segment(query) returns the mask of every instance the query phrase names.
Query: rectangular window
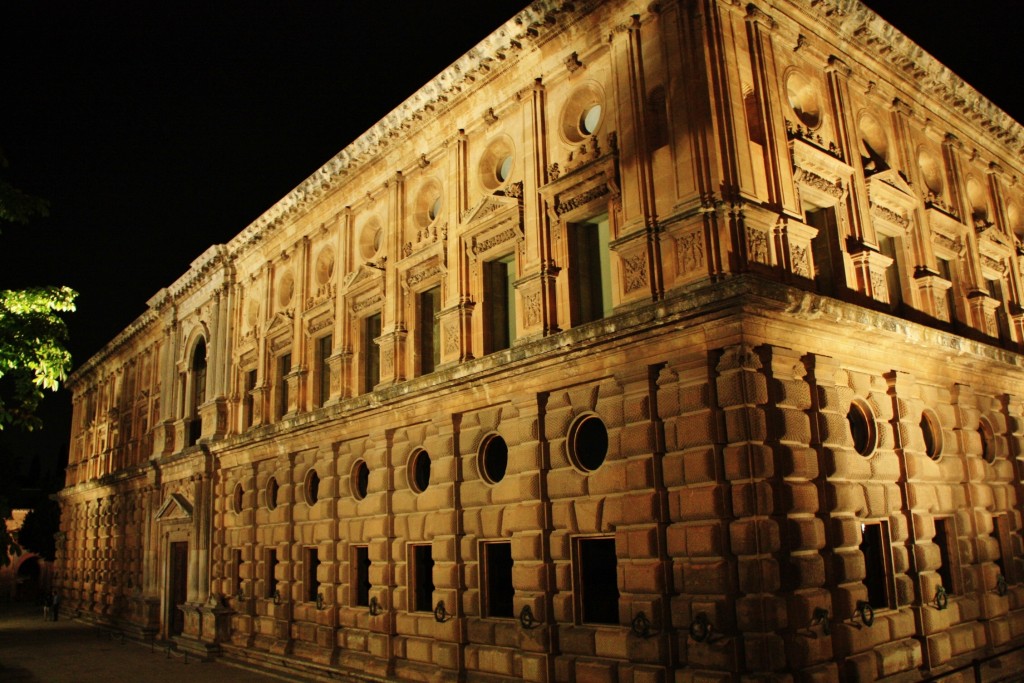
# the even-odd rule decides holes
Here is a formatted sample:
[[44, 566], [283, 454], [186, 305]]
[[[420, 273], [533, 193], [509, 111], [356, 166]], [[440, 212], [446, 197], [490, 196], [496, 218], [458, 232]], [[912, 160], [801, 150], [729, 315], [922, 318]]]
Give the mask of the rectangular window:
[[329, 334], [322, 337], [317, 340], [316, 358], [317, 368], [317, 382], [318, 390], [316, 400], [316, 405], [321, 408], [330, 397], [331, 383], [331, 372], [329, 363], [329, 359], [333, 350], [333, 336]]
[[510, 347], [515, 338], [516, 323], [515, 316], [515, 255], [511, 254], [498, 260], [483, 262], [483, 281], [484, 354], [493, 353]]
[[831, 207], [807, 209], [806, 214], [806, 222], [818, 230], [817, 234], [812, 240], [811, 247], [815, 270], [814, 277], [817, 289], [822, 294], [830, 295], [834, 293], [837, 285], [834, 274], [835, 268], [834, 262], [841, 251], [837, 242], [839, 233], [835, 208]]
[[278, 358], [278, 385], [277, 408], [277, 417], [281, 419], [288, 411], [289, 397], [287, 377], [291, 370], [291, 353], [286, 353]]
[[509, 618], [514, 617], [513, 608], [514, 589], [512, 579], [512, 573], [513, 563], [511, 549], [511, 543], [506, 542], [484, 543], [483, 549], [485, 584], [485, 616]]
[[619, 624], [619, 597], [615, 543], [614, 538], [577, 538], [576, 549], [578, 595], [577, 596], [580, 619], [582, 623]]
[[886, 280], [889, 302], [894, 307], [902, 304], [902, 287], [901, 268], [898, 239], [879, 234], [879, 249], [882, 254], [891, 258], [893, 262], [886, 268]]
[[239, 548], [232, 549], [231, 570], [231, 576], [233, 584], [232, 589], [232, 595], [240, 595], [242, 590], [242, 578], [241, 574], [242, 564], [242, 550]]
[[420, 375], [432, 373], [440, 362], [440, 327], [439, 318], [441, 298], [441, 291], [439, 286], [427, 290], [419, 294], [417, 298], [418, 304], [417, 334], [418, 338], [417, 350], [419, 358]]
[[570, 224], [568, 234], [570, 269], [569, 273], [572, 325], [578, 325], [601, 319], [611, 314], [612, 310], [610, 257], [610, 236], [608, 216], [604, 214], [588, 221]]
[[[941, 565], [937, 570], [943, 586], [949, 594], [958, 594], [962, 592], [959, 578], [960, 574], [959, 558], [956, 545], [957, 539], [953, 518], [937, 518], [935, 522], [935, 534], [932, 541], [938, 546], [941, 560]], [[929, 600], [932, 596], [926, 596]]]
[[381, 315], [378, 313], [363, 319], [362, 350], [364, 359], [363, 368], [363, 393], [370, 392], [380, 381], [380, 354], [379, 347], [375, 340], [381, 335]]
[[367, 546], [356, 546], [354, 550], [353, 565], [353, 577], [352, 582], [354, 593], [353, 605], [357, 606], [368, 607], [369, 605], [370, 590], [372, 586], [369, 579], [369, 571], [371, 563]]
[[310, 602], [316, 602], [320, 589], [320, 584], [317, 576], [320, 563], [318, 552], [318, 548], [305, 548], [304, 553], [303, 562], [305, 578], [305, 586], [306, 600]]
[[267, 598], [273, 599], [278, 589], [278, 583], [276, 573], [278, 562], [276, 549], [267, 549], [265, 552], [265, 568], [266, 574], [265, 579], [267, 592], [266, 593]]
[[874, 609], [892, 608], [891, 594], [889, 583], [891, 561], [890, 556], [891, 550], [887, 522], [866, 522], [861, 524], [862, 537], [860, 545], [860, 549], [865, 561], [865, 577], [863, 581], [867, 588], [868, 601]]
[[940, 276], [947, 281], [954, 284], [946, 290], [945, 296], [947, 309], [950, 322], [955, 322], [956, 318], [955, 295], [955, 287], [952, 265], [949, 260], [941, 258], [937, 258], [937, 269]]
[[250, 370], [245, 373], [244, 406], [244, 425], [245, 429], [251, 428], [254, 422], [255, 416], [254, 410], [255, 406], [255, 399], [253, 392], [256, 386], [257, 376], [257, 370]]
[[1004, 340], [1009, 338], [1009, 329], [1008, 320], [1006, 312], [1006, 303], [1003, 291], [1003, 284], [1001, 280], [995, 279], [985, 279], [990, 297], [999, 302], [999, 307], [995, 309], [996, 322], [997, 330], [994, 330], [994, 335]]
[[411, 572], [413, 583], [411, 592], [413, 600], [412, 610], [431, 612], [434, 608], [432, 602], [434, 587], [432, 571], [434, 564], [431, 545], [413, 545], [411, 555], [412, 565]]
[[995, 562], [1007, 583], [1014, 583], [1014, 568], [1011, 538], [1008, 515], [1003, 514], [993, 517], [993, 529], [992, 536], [996, 539], [999, 554]]

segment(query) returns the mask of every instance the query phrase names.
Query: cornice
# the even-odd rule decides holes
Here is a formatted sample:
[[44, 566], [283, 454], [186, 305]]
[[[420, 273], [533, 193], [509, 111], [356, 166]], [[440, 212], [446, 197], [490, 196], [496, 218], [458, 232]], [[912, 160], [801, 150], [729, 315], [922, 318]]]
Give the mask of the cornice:
[[1024, 129], [1019, 123], [893, 26], [858, 0], [790, 0], [793, 4], [814, 17], [825, 27], [836, 34], [841, 44], [845, 41], [853, 44], [892, 68], [895, 82], [910, 81], [916, 84], [921, 93], [934, 97], [961, 115], [988, 139], [998, 143], [1015, 156], [1024, 153]]
[[332, 158], [227, 243], [230, 255], [242, 254], [272, 235], [290, 220], [302, 214], [344, 183], [345, 179], [418, 130], [478, 87], [482, 81], [507, 70], [550, 38], [581, 19], [599, 4], [600, 0], [565, 1], [561, 0], [536, 0], [444, 70]]
[[137, 318], [108, 343], [73, 372], [64, 383], [65, 388], [74, 392], [76, 385], [87, 378], [95, 369], [117, 353], [119, 349], [150, 327], [158, 322], [159, 314], [157, 310], [150, 308]]

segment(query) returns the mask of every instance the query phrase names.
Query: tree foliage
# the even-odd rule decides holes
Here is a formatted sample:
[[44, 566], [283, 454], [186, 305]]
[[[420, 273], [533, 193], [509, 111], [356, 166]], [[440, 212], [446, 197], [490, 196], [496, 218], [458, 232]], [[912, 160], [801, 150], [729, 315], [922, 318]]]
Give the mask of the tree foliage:
[[57, 390], [59, 382], [64, 380], [71, 365], [71, 356], [65, 345], [68, 337], [66, 324], [59, 314], [74, 311], [76, 292], [68, 287], [42, 287], [23, 290], [0, 290], [0, 430], [9, 425], [20, 425], [32, 430], [40, 424], [34, 413], [43, 396], [43, 390]]
[[[20, 290], [0, 289], [0, 430], [15, 424], [30, 430], [41, 426], [41, 422], [35, 414], [45, 390], [55, 391], [66, 377], [71, 365], [71, 356], [66, 347], [69, 332], [60, 314], [74, 311], [77, 293], [69, 287], [45, 286]], [[48, 207], [45, 201], [25, 193], [4, 179], [0, 178], [0, 222], [25, 224], [34, 216], [46, 215]], [[19, 552], [18, 546], [7, 531], [5, 521], [10, 518], [10, 507], [7, 500], [0, 496], [0, 568], [9, 563], [9, 554]], [[7, 168], [6, 159], [0, 149], [0, 168]]]

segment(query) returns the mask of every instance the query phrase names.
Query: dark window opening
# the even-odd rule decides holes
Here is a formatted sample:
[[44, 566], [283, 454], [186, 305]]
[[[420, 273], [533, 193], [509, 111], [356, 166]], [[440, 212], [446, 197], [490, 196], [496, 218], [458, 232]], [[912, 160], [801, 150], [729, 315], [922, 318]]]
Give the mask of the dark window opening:
[[278, 362], [278, 394], [277, 417], [281, 418], [288, 412], [289, 396], [288, 383], [286, 378], [291, 370], [291, 353], [286, 353], [279, 357]]
[[743, 96], [748, 134], [750, 141], [758, 145], [764, 146], [767, 144], [765, 132], [761, 114], [761, 108], [753, 89], [748, 89]]
[[514, 280], [515, 276], [514, 255], [509, 255], [500, 259], [484, 262], [483, 266], [484, 284], [483, 302], [484, 306], [484, 353], [487, 354], [509, 348], [515, 337], [515, 313]]
[[508, 448], [504, 439], [500, 435], [494, 434], [485, 440], [481, 450], [481, 464], [484, 477], [489, 483], [499, 483], [504, 477], [506, 472], [508, 460]]
[[569, 278], [572, 308], [571, 312], [572, 324], [577, 325], [599, 320], [611, 314], [612, 310], [610, 263], [610, 236], [608, 218], [606, 214], [584, 222], [570, 224], [568, 233], [570, 260]]
[[306, 592], [306, 600], [312, 602], [316, 602], [320, 589], [320, 584], [317, 577], [318, 569], [321, 563], [319, 559], [317, 548], [306, 548], [304, 554], [304, 561]]
[[932, 541], [939, 547], [941, 565], [937, 571], [943, 586], [948, 594], [957, 594], [961, 592], [958, 577], [958, 558], [955, 547], [956, 539], [952, 518], [935, 519], [935, 534]]
[[257, 374], [257, 370], [251, 370], [246, 372], [245, 377], [244, 404], [244, 427], [247, 429], [253, 426], [255, 418], [255, 399], [253, 392], [256, 386]]
[[278, 563], [277, 553], [276, 549], [268, 549], [266, 552], [266, 585], [267, 589], [266, 598], [274, 598], [278, 588], [278, 581], [276, 575]]
[[811, 248], [814, 265], [814, 278], [817, 290], [822, 294], [831, 295], [837, 291], [839, 284], [836, 280], [835, 273], [842, 272], [841, 265], [837, 265], [842, 253], [838, 240], [839, 232], [837, 217], [834, 207], [809, 209], [806, 213], [806, 220], [809, 225], [817, 229], [817, 235], [812, 239]]
[[860, 550], [863, 555], [865, 563], [865, 576], [862, 582], [867, 586], [868, 602], [875, 608], [887, 608], [891, 607], [888, 579], [889, 574], [887, 561], [888, 531], [885, 522], [874, 522], [861, 524], [862, 534]]
[[369, 579], [369, 571], [371, 563], [367, 546], [357, 546], [355, 549], [354, 566], [354, 606], [368, 607], [370, 590], [372, 586]]
[[[945, 301], [947, 309], [948, 319], [951, 323], [955, 323], [956, 319], [955, 296], [955, 284], [952, 284], [949, 288], [945, 290]], [[945, 280], [951, 283], [954, 283], [952, 265], [949, 260], [941, 258], [937, 258], [937, 269], [940, 276]]]
[[432, 557], [432, 545], [416, 545], [412, 547], [413, 579], [413, 611], [430, 611], [434, 610], [432, 602], [434, 587], [433, 576], [432, 572], [434, 564]]
[[202, 423], [199, 411], [201, 405], [205, 403], [206, 389], [206, 372], [207, 368], [206, 347], [205, 341], [200, 339], [193, 353], [192, 370], [192, 397], [189, 416], [189, 445], [194, 445], [199, 439], [202, 433]]
[[429, 455], [426, 451], [419, 450], [412, 459], [412, 481], [413, 489], [418, 493], [424, 492], [430, 483], [431, 467], [431, 461]]
[[364, 358], [363, 371], [363, 393], [371, 392], [380, 381], [380, 350], [375, 340], [381, 335], [381, 315], [377, 313], [368, 317], [364, 321], [363, 328], [362, 349]]
[[511, 543], [504, 542], [500, 543], [488, 543], [484, 545], [486, 588], [485, 616], [492, 617], [510, 618], [514, 616], [513, 604], [514, 592], [512, 577], [513, 562], [511, 548]]
[[578, 570], [580, 590], [579, 598], [583, 623], [612, 624], [619, 624], [619, 597], [617, 573], [617, 560], [614, 539], [602, 538], [598, 539], [578, 539]]
[[355, 468], [354, 476], [355, 480], [354, 487], [354, 494], [357, 499], [361, 500], [365, 498], [368, 492], [369, 468], [365, 461], [359, 461]]
[[418, 350], [420, 365], [420, 375], [432, 373], [440, 362], [440, 335], [439, 318], [441, 298], [440, 287], [434, 287], [423, 292], [418, 295]]
[[332, 335], [327, 335], [317, 340], [317, 370], [318, 386], [317, 405], [321, 407], [327, 402], [330, 397], [331, 385], [331, 371], [329, 361], [333, 348], [333, 340]]
[[990, 297], [998, 302], [999, 306], [995, 309], [996, 329], [992, 335], [1005, 341], [1010, 338], [1009, 322], [1006, 309], [1006, 302], [1003, 290], [1003, 284], [1001, 280], [995, 279], [985, 279]]

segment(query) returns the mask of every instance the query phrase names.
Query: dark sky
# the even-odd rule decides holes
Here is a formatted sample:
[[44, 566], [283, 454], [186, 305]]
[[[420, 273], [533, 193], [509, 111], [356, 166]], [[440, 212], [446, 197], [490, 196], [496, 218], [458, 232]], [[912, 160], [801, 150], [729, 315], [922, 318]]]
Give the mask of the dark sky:
[[[51, 216], [28, 227], [0, 226], [0, 289], [37, 284], [67, 284], [79, 291], [78, 311], [69, 318], [76, 367], [145, 310], [145, 301], [186, 271], [190, 262], [212, 244], [226, 242], [346, 145], [520, 9], [526, 0], [395, 0], [383, 4], [351, 0], [141, 1], [15, 0], [0, 3], [0, 144], [10, 164], [6, 177], [25, 190], [50, 200]], [[871, 0], [867, 3], [1013, 116], [1024, 117], [1021, 89], [1004, 74], [1021, 74], [1024, 61], [1016, 32], [1024, 11], [1003, 0], [946, 1], [928, 0]], [[0, 437], [0, 449], [52, 453], [66, 449], [69, 415], [66, 393], [46, 400], [44, 439]]]

